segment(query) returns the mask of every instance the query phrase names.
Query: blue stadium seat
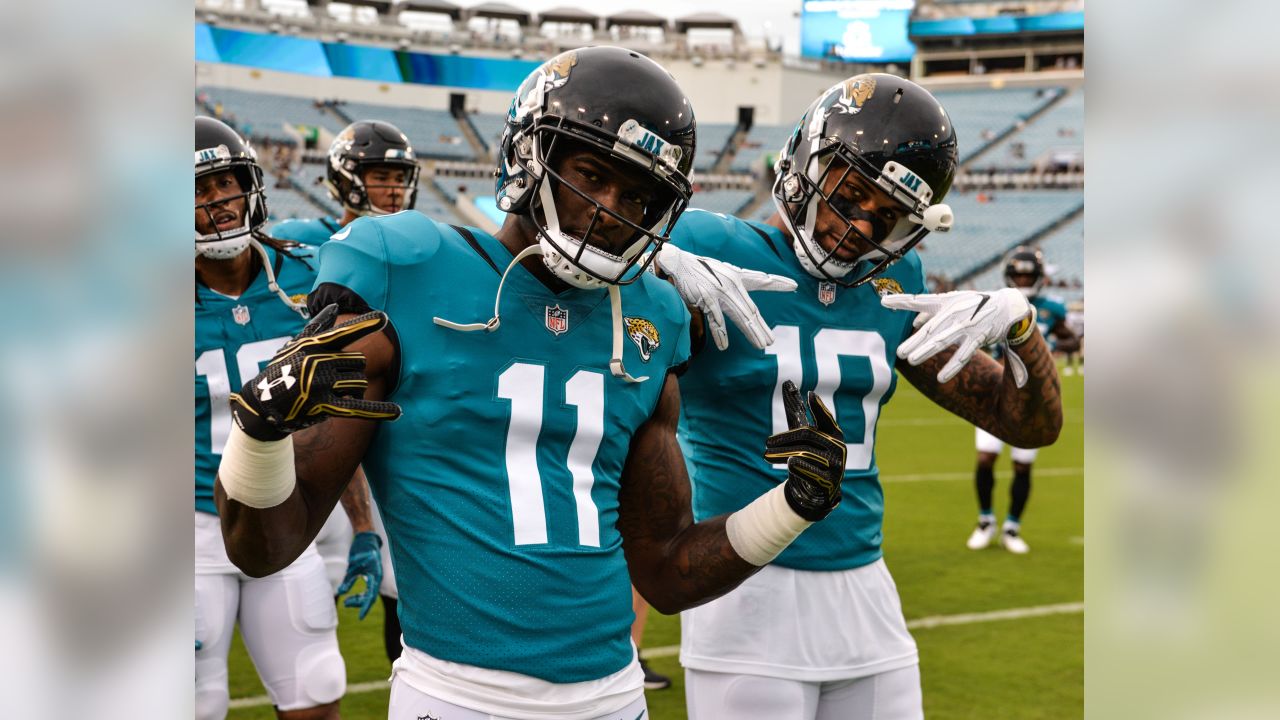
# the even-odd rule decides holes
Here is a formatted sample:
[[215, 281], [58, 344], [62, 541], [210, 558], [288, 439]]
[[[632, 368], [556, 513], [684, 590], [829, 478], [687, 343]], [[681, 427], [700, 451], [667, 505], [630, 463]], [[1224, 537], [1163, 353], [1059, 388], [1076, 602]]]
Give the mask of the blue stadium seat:
[[984, 131], [994, 138], [1014, 127], [1020, 121], [1055, 99], [1061, 90], [1057, 88], [1007, 88], [1005, 89], [958, 90], [936, 91], [935, 96], [948, 112], [956, 131], [961, 161], [966, 161], [993, 140], [983, 138]]
[[276, 141], [297, 141], [297, 136], [286, 132], [285, 125], [302, 125], [320, 127], [335, 133], [343, 127], [340, 120], [316, 107], [314, 99], [215, 87], [202, 87], [196, 91], [208, 94], [210, 104], [221, 104], [223, 108], [223, 119], [228, 119], [229, 113], [237, 130], [253, 138], [264, 138]]
[[998, 191], [986, 194], [991, 200], [987, 202], [978, 202], [979, 193], [949, 193], [945, 199], [955, 213], [955, 227], [949, 234], [929, 234], [922, 243], [921, 255], [926, 273], [943, 275], [950, 278], [959, 278], [988, 263], [1003, 256], [1009, 250], [1044, 228], [1082, 206], [1084, 201], [1080, 190], [1044, 190], [1040, 191]]
[[460, 160], [473, 159], [475, 154], [454, 117], [446, 110], [377, 105], [368, 103], [348, 102], [341, 105], [343, 112], [356, 120], [381, 120], [395, 125], [408, 136], [418, 156]]
[[759, 168], [764, 156], [775, 157], [794, 130], [794, 125], [776, 126], [756, 125], [751, 129], [731, 163], [730, 170], [736, 173], [746, 173]]
[[1084, 129], [1084, 89], [1080, 88], [1072, 92], [1042, 115], [992, 148], [990, 152], [976, 162], [976, 166], [996, 168], [1006, 170], [1031, 170], [1039, 160], [1048, 160], [1057, 154], [1078, 158], [1082, 156]]
[[696, 151], [694, 170], [704, 172], [709, 171], [719, 159], [722, 152], [736, 128], [736, 124], [718, 123], [698, 123], [697, 128]]

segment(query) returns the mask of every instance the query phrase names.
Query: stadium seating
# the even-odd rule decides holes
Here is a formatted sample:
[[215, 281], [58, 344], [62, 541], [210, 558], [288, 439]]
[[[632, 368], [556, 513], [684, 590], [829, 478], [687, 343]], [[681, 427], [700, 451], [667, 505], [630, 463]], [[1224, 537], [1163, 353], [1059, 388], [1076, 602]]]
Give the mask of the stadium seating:
[[697, 127], [696, 154], [694, 164], [695, 171], [705, 172], [711, 170], [714, 165], [720, 158], [722, 152], [736, 129], [736, 124], [720, 123], [699, 123]]
[[269, 180], [266, 194], [270, 221], [275, 222], [286, 219], [295, 218], [301, 218], [306, 219], [319, 217], [323, 212], [294, 188], [276, 187], [273, 181]]
[[492, 150], [499, 145], [502, 133], [505, 127], [506, 115], [498, 113], [472, 113], [468, 116], [480, 139]]
[[386, 121], [400, 128], [409, 138], [418, 156], [460, 160], [473, 158], [475, 154], [454, 117], [446, 110], [389, 106], [355, 102], [348, 102], [340, 104], [341, 112], [354, 120], [373, 119]]
[[937, 91], [935, 96], [948, 112], [956, 131], [962, 164], [1002, 134], [1010, 130], [1021, 120], [1055, 99], [1062, 90], [1055, 88], [1007, 88], [998, 90]]
[[481, 193], [493, 193], [493, 185], [491, 180], [468, 177], [436, 176], [431, 179], [450, 201], [457, 201], [460, 189], [464, 189], [469, 195], [474, 196]]
[[728, 214], [735, 214], [749, 202], [754, 195], [754, 191], [744, 190], [721, 189], [719, 190], [701, 190], [694, 193], [690, 201], [690, 206], [713, 212], [718, 212]]
[[1007, 251], [1083, 205], [1083, 194], [1078, 190], [1048, 191], [1003, 191], [991, 193], [948, 194], [946, 201], [955, 212], [956, 224], [951, 233], [926, 235], [921, 253], [926, 273], [958, 279], [1003, 256]]
[[341, 217], [342, 213], [341, 205], [334, 201], [327, 188], [320, 184], [325, 175], [325, 165], [317, 163], [302, 163], [293, 170], [291, 178], [298, 192], [309, 197], [313, 204], [317, 204], [325, 208], [328, 215]]
[[215, 87], [204, 87], [196, 90], [207, 94], [210, 104], [223, 106], [222, 119], [229, 120], [239, 132], [254, 139], [265, 138], [275, 141], [296, 142], [298, 137], [285, 131], [285, 125], [305, 125], [319, 127], [335, 132], [343, 127], [340, 119], [321, 110], [313, 99]]
[[744, 173], [759, 169], [759, 164], [765, 156], [775, 157], [794, 130], [794, 125], [776, 126], [755, 125], [751, 130], [743, 142], [730, 166], [732, 172]]
[[975, 162], [976, 166], [998, 168], [1008, 170], [1030, 170], [1040, 161], [1048, 161], [1048, 165], [1053, 165], [1051, 158], [1055, 153], [1061, 153], [1071, 157], [1080, 158], [1083, 152], [1084, 120], [1084, 90], [1081, 88], [1070, 93], [1042, 115], [992, 148], [989, 153]]

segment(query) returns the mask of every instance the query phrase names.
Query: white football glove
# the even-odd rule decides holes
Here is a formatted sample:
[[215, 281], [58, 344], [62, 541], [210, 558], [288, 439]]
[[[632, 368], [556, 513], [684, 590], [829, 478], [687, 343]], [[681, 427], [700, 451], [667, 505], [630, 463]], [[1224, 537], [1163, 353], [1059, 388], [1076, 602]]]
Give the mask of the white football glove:
[[[1016, 353], [1009, 351], [1009, 343], [1022, 344], [1034, 330], [1034, 315], [1028, 300], [1015, 288], [1006, 288], [992, 292], [956, 291], [940, 294], [895, 294], [882, 297], [880, 302], [886, 308], [919, 312], [913, 324], [917, 331], [897, 348], [897, 356], [915, 367], [949, 346], [958, 345], [958, 349], [937, 375], [938, 381], [944, 383], [954, 378], [980, 347], [996, 344], [1003, 346], [1018, 389], [1025, 385], [1028, 374], [1025, 365]], [[1010, 338], [1010, 331], [1016, 327], [1016, 337]]]
[[684, 301], [704, 313], [708, 329], [719, 351], [728, 348], [728, 339], [724, 316], [728, 316], [756, 348], [763, 349], [774, 342], [773, 334], [748, 295], [749, 291], [794, 291], [798, 285], [790, 278], [742, 268], [708, 257], [695, 255], [667, 243], [660, 250], [656, 262], [662, 272], [668, 276]]

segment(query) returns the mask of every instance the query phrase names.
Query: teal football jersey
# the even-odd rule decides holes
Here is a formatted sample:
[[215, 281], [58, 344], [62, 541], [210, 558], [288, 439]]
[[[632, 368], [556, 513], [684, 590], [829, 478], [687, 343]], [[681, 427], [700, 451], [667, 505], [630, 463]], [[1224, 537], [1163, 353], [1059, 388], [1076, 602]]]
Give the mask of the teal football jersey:
[[287, 219], [275, 224], [267, 233], [276, 239], [293, 241], [317, 247], [327, 242], [333, 234], [340, 230], [341, 226], [337, 218], [328, 217], [312, 219]]
[[1037, 325], [1042, 335], [1049, 344], [1051, 350], [1056, 346], [1056, 340], [1049, 334], [1052, 328], [1065, 321], [1067, 309], [1058, 299], [1041, 295], [1031, 298], [1031, 303], [1035, 309]]
[[380, 427], [364, 460], [373, 495], [383, 513], [400, 590], [400, 616], [406, 644], [441, 659], [567, 683], [597, 679], [623, 669], [632, 659], [630, 628], [632, 617], [629, 577], [616, 524], [621, 473], [633, 433], [653, 413], [668, 369], [687, 360], [689, 314], [672, 287], [648, 274], [620, 290], [626, 329], [624, 364], [631, 375], [650, 379], [631, 384], [609, 373], [613, 324], [607, 291], [570, 289], [554, 294], [523, 267], [513, 268], [502, 290], [500, 327], [492, 332], [460, 332], [433, 323], [434, 316], [462, 324], [490, 319], [501, 275], [513, 257], [496, 238], [476, 229], [470, 241], [448, 226], [411, 211], [355, 221], [322, 248], [317, 287], [329, 283], [351, 290], [372, 307], [387, 312], [400, 350], [400, 367], [390, 399], [401, 405], [404, 416]]
[[[243, 383], [258, 374], [278, 349], [302, 328], [305, 322], [298, 312], [288, 307], [267, 286], [266, 274], [260, 270], [246, 292], [238, 298], [232, 299], [197, 283], [195, 314], [195, 509], [216, 515], [213, 499], [213, 483], [232, 421], [228, 401], [230, 392], [239, 390]], [[302, 302], [313, 283], [318, 265], [315, 248], [304, 246], [289, 251], [299, 259], [285, 257], [267, 247], [280, 287], [297, 301]]]
[[870, 283], [851, 289], [820, 281], [804, 271], [781, 231], [773, 227], [705, 211], [691, 210], [682, 215], [671, 240], [683, 249], [743, 267], [789, 277], [799, 283], [795, 293], [759, 292], [751, 295], [775, 336], [775, 344], [759, 351], [731, 324], [728, 349], [719, 352], [710, 341], [691, 362], [680, 383], [691, 464], [695, 467], [695, 513], [699, 520], [737, 510], [786, 479], [785, 464], [772, 465], [761, 458], [766, 437], [787, 429], [782, 400], [782, 382], [792, 379], [803, 392], [814, 389], [836, 414], [848, 447], [842, 502], [829, 517], [809, 528], [773, 562], [799, 570], [832, 571], [863, 566], [880, 558], [884, 501], [875, 461], [874, 440], [880, 409], [891, 397], [896, 386], [895, 351], [909, 335], [914, 314], [882, 308], [880, 294], [925, 292], [920, 258], [913, 252]]

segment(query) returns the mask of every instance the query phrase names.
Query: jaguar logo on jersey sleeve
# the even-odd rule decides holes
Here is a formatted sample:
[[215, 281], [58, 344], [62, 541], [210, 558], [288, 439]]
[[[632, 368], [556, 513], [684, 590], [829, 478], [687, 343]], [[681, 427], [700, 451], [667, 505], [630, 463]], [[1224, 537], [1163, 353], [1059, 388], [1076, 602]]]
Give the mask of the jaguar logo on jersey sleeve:
[[660, 346], [660, 338], [656, 326], [649, 320], [638, 317], [624, 317], [625, 328], [628, 336], [636, 345], [643, 362], [648, 362], [652, 356], [652, 352]]
[[882, 278], [874, 278], [871, 282], [875, 290], [881, 297], [894, 294], [901, 294], [905, 291], [896, 279], [880, 277]]

